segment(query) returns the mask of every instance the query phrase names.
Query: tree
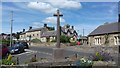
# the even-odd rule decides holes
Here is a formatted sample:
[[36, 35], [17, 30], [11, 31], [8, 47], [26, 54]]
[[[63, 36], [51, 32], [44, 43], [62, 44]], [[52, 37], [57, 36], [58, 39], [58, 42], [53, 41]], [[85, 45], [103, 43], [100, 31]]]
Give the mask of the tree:
[[70, 41], [70, 37], [63, 35], [61, 35], [60, 38], [60, 42], [63, 43], [69, 43]]
[[105, 34], [105, 43], [103, 44], [108, 45], [109, 41], [108, 37], [109, 39], [109, 35], [107, 34]]

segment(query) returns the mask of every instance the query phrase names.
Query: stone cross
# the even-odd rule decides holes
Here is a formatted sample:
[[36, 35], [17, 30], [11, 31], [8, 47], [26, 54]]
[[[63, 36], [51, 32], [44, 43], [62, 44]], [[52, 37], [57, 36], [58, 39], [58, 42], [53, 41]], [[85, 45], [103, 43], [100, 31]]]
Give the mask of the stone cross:
[[57, 10], [57, 13], [52, 16], [56, 16], [57, 18], [57, 43], [56, 47], [59, 48], [60, 48], [60, 17], [64, 15], [60, 14], [59, 10]]

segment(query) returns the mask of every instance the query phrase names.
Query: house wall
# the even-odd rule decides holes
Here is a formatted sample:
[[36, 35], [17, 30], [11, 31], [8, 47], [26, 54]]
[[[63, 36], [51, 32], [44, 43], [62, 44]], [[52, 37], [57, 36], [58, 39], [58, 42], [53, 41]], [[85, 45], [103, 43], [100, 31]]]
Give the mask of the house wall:
[[39, 40], [41, 40], [41, 42], [47, 42], [47, 38], [45, 37], [43, 37]]
[[[120, 38], [119, 41], [116, 45], [115, 42], [115, 37], [119, 37], [118, 36], [120, 37], [120, 34], [109, 34], [108, 37], [108, 43], [105, 44], [105, 39], [106, 41], [105, 36], [106, 35], [94, 36], [89, 36], [88, 39], [88, 44], [91, 45], [110, 45], [108, 46], [119, 45], [120, 43]], [[96, 42], [96, 38], [97, 39], [100, 38], [100, 42], [99, 40], [100, 43], [99, 44], [97, 43], [98, 39]]]
[[57, 38], [54, 37], [50, 37], [50, 42], [51, 42]]
[[26, 35], [25, 34], [21, 34], [20, 36], [20, 40], [26, 40]]
[[28, 32], [26, 33], [26, 37], [32, 36], [31, 37], [31, 39], [36, 39], [34, 38], [40, 39], [41, 35], [41, 33], [40, 35], [41, 31], [36, 31], [32, 32]]
[[33, 32], [28, 32], [24, 34], [20, 35], [20, 40], [29, 40], [30, 39], [29, 36], [31, 36], [31, 40], [36, 38], [39, 39], [41, 38], [41, 33], [40, 35], [41, 31], [35, 31]]

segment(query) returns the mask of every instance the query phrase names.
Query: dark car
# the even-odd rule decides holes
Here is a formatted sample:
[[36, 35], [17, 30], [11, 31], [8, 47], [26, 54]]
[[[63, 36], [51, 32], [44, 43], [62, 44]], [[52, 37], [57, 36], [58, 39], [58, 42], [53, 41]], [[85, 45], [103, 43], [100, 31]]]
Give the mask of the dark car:
[[9, 48], [10, 53], [13, 54], [20, 53], [24, 52], [24, 45], [22, 44], [13, 44], [15, 45], [11, 45], [13, 46]]
[[28, 49], [29, 47], [27, 43], [28, 42], [22, 42], [18, 43], [23, 45], [25, 49]]
[[7, 45], [2, 45], [4, 44], [0, 45], [2, 48], [1, 52], [2, 50], [2, 58], [6, 58], [9, 54], [10, 53]]

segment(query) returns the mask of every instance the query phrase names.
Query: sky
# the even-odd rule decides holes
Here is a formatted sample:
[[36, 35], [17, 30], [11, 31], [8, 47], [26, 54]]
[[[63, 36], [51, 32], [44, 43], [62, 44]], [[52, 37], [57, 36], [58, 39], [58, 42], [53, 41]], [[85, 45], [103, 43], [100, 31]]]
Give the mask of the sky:
[[10, 25], [11, 15], [11, 11], [13, 11], [13, 32], [18, 32], [23, 30], [21, 29], [26, 29], [26, 32], [29, 28], [29, 26], [32, 26], [34, 28], [38, 28], [43, 27], [44, 23], [47, 23], [49, 27], [50, 26], [54, 26], [56, 29], [56, 17], [53, 16], [54, 13], [56, 13], [56, 10], [59, 9], [61, 13], [62, 15], [63, 13], [63, 17], [61, 17], [60, 22], [61, 26], [63, 26], [67, 24], [71, 24], [69, 25], [74, 26], [75, 30], [77, 31], [79, 35], [82, 35], [83, 33], [83, 28], [84, 30], [85, 35], [87, 35], [91, 32], [97, 27], [104, 24], [104, 23], [108, 22], [110, 23], [119, 21], [118, 20], [118, 2], [80, 2], [76, 0], [60, 0], [62, 1], [46, 0], [48, 1], [30, 2], [2, 2], [2, 4], [0, 4], [0, 8], [2, 11], [2, 29], [1, 33], [10, 33]]

